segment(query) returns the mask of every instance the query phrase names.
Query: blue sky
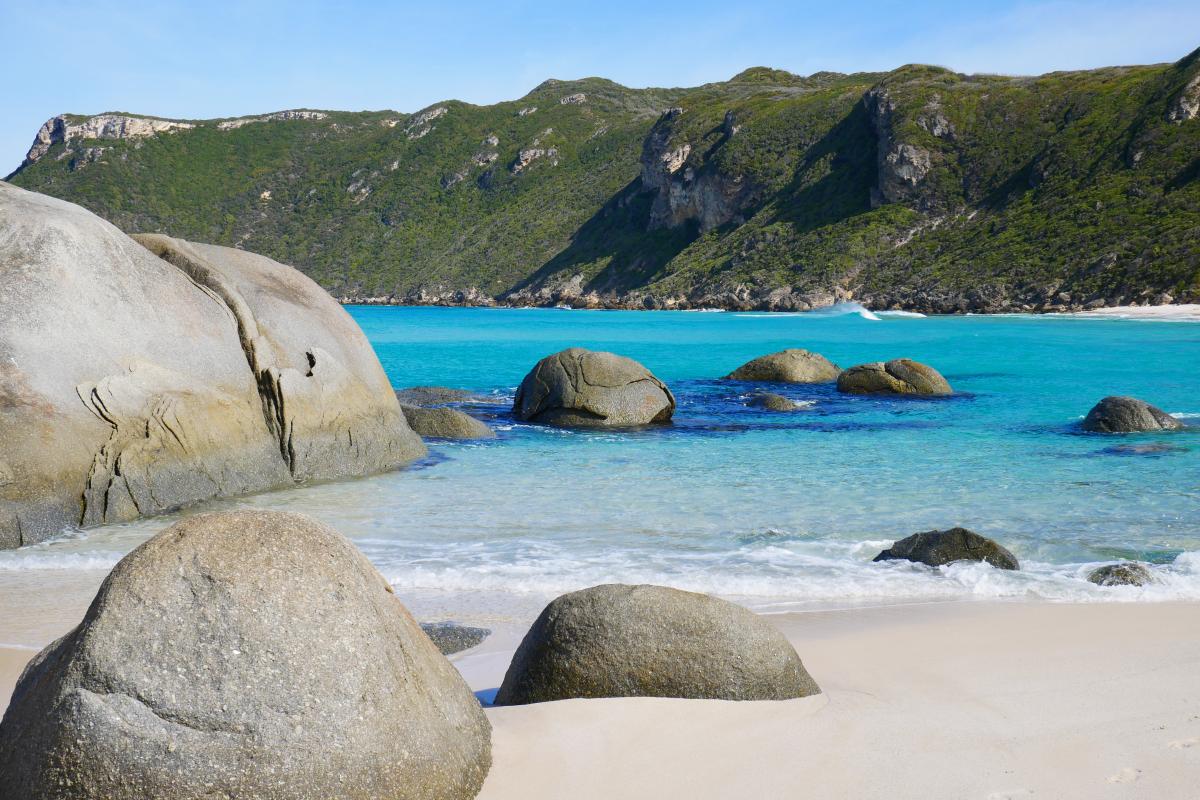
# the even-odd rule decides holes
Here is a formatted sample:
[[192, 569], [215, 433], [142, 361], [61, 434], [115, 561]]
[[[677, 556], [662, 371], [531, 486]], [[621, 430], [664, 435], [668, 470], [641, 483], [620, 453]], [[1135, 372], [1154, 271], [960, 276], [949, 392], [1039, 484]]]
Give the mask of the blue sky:
[[412, 111], [449, 97], [482, 104], [520, 96], [544, 79], [600, 75], [630, 86], [680, 86], [724, 79], [751, 65], [766, 65], [796, 72], [882, 70], [912, 62], [937, 63], [960, 71], [1027, 74], [1119, 64], [1174, 61], [1200, 44], [1200, 2], [1168, 0], [1137, 2], [1030, 2], [907, 0], [900, 2], [648, 1], [564, 2], [319, 2], [263, 0], [259, 2], [102, 0], [97, 2], [0, 0], [0, 71], [4, 100], [0, 123], [0, 176], [18, 165], [40, 124], [57, 113], [117, 110], [168, 117], [203, 118], [240, 115], [297, 107]]

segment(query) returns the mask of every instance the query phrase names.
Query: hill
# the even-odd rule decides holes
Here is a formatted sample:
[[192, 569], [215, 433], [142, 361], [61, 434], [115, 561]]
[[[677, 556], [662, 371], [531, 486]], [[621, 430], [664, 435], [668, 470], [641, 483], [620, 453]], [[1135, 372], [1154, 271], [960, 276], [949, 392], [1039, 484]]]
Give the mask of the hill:
[[1200, 300], [1200, 55], [1198, 50], [1177, 63], [1015, 77], [958, 74], [938, 67], [911, 65], [886, 73], [798, 75], [756, 67], [723, 82], [686, 89], [630, 89], [600, 78], [545, 82], [521, 99], [483, 107], [449, 100], [414, 113], [298, 110], [227, 120], [167, 120], [115, 112], [91, 117], [64, 115], [46, 122], [12, 183], [82, 204], [130, 232], [154, 232], [244, 248], [300, 267], [342, 300], [374, 302], [568, 304], [584, 306], [802, 309], [852, 297], [876, 306], [931, 311], [1053, 310], [1104, 304]]

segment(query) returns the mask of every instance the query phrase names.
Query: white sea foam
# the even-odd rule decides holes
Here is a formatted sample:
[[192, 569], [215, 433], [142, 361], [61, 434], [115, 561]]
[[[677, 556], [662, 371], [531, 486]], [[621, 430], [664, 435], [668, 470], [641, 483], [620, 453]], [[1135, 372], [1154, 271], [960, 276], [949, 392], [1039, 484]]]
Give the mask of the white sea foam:
[[874, 312], [878, 317], [905, 318], [926, 318], [927, 315], [919, 312], [915, 312], [900, 310], [883, 310]]

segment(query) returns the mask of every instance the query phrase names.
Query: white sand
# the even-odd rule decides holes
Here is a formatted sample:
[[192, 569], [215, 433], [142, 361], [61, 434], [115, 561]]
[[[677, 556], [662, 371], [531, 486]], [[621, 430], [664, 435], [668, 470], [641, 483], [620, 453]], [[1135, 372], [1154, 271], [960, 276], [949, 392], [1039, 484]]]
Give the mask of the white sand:
[[[480, 797], [484, 800], [555, 798], [981, 798], [1142, 798], [1192, 800], [1200, 797], [1200, 604], [1068, 604], [959, 602], [770, 616], [787, 634], [826, 693], [799, 701], [751, 703], [657, 699], [580, 700], [487, 710], [494, 727], [494, 766]], [[496, 688], [521, 631], [506, 629], [455, 661], [476, 691]], [[0, 697], [7, 697], [20, 666], [33, 652], [0, 649]]]
[[1177, 321], [1200, 322], [1200, 304], [1177, 304], [1173, 305], [1147, 306], [1117, 306], [1059, 315], [1086, 318], [1109, 318], [1143, 320]]

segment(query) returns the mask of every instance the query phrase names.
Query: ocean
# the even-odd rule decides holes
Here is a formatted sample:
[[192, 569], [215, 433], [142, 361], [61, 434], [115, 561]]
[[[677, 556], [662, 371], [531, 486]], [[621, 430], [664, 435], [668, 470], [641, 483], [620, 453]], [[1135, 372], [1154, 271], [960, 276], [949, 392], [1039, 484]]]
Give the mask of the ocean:
[[[478, 622], [526, 620], [558, 593], [604, 582], [648, 582], [719, 594], [764, 612], [955, 599], [1126, 602], [1200, 598], [1200, 325], [1190, 322], [1023, 316], [926, 317], [873, 312], [848, 304], [818, 312], [789, 314], [378, 307], [350, 307], [396, 387], [433, 384], [475, 390], [488, 400], [470, 409], [498, 430], [498, 439], [481, 442], [430, 442], [430, 457], [409, 469], [366, 479], [315, 485], [207, 504], [181, 513], [232, 507], [284, 509], [312, 514], [352, 537], [419, 617]], [[566, 431], [515, 422], [509, 412], [515, 388], [538, 359], [570, 345], [612, 351], [639, 360], [672, 388], [679, 402], [673, 425], [638, 431]], [[906, 356], [937, 367], [956, 389], [953, 397], [934, 399], [841, 396], [829, 385], [769, 387], [797, 401], [800, 410], [782, 414], [746, 406], [752, 385], [718, 380], [748, 359], [788, 347], [816, 350], [842, 366]], [[178, 517], [169, 516], [78, 532], [0, 556], [0, 584], [59, 586], [109, 568], [131, 548]], [[1023, 563], [1019, 573], [966, 564], [934, 569], [905, 562], [872, 563], [872, 557], [897, 537], [965, 525], [1006, 545]], [[1138, 396], [1198, 426], [1186, 432], [1109, 437], [1082, 433], [1078, 423], [1096, 401], [1109, 393]], [[1162, 580], [1152, 587], [1099, 588], [1084, 579], [1096, 564], [1129, 558], [1158, 564]]]

